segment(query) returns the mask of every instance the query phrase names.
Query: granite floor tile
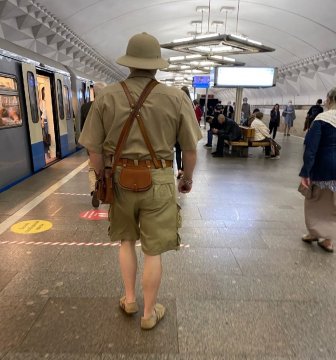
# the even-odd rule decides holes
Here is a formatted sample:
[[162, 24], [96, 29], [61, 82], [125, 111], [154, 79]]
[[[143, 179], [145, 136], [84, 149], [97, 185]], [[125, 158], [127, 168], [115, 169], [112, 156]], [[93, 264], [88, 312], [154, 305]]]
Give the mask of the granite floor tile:
[[15, 351], [29, 331], [32, 326], [42, 311], [47, 300], [36, 297], [8, 297], [1, 294], [0, 297], [0, 351], [4, 354], [9, 351]]
[[166, 294], [170, 296], [175, 296], [179, 299], [193, 299], [198, 300], [202, 299], [211, 300], [217, 299], [219, 300], [254, 301], [321, 301], [326, 297], [333, 301], [335, 300], [336, 294], [335, 288], [326, 282], [320, 281], [310, 275], [294, 274], [289, 275], [281, 274], [272, 275], [262, 274], [256, 277], [252, 276], [248, 276], [226, 275], [221, 273], [205, 274], [198, 274], [188, 273], [183, 276], [177, 272], [173, 273], [168, 271], [164, 268], [164, 274], [161, 287], [161, 294]]
[[55, 259], [61, 250], [61, 247], [49, 246], [41, 246], [21, 244], [2, 244], [0, 247], [0, 271], [35, 271], [47, 270]]
[[14, 278], [17, 273], [18, 272], [10, 271], [0, 271], [0, 292], [5, 288], [10, 281]]
[[291, 356], [295, 355], [290, 346], [290, 339], [285, 327], [283, 316], [284, 309], [282, 303], [272, 302], [255, 302], [219, 300], [190, 301], [186, 299], [183, 300], [179, 299], [178, 304], [178, 320], [180, 353], [206, 353], [214, 355], [220, 355], [225, 352], [240, 355], [251, 355], [262, 356], [266, 355], [279, 356]]
[[302, 303], [283, 303], [283, 320], [286, 327], [286, 331], [290, 338], [290, 343], [296, 355], [300, 356], [307, 359], [336, 359], [336, 345], [335, 341], [336, 327], [335, 318], [336, 320], [336, 311], [333, 303], [327, 301], [326, 301]]
[[260, 235], [238, 233], [234, 231], [229, 230], [225, 233], [221, 232], [210, 236], [205, 236], [201, 234], [185, 234], [181, 237], [183, 242], [189, 244], [191, 248], [239, 248], [243, 249], [256, 248], [265, 249], [269, 248], [266, 242], [262, 239]]
[[114, 247], [108, 246], [104, 247], [92, 246], [88, 247], [84, 246], [71, 246], [63, 247], [54, 262], [50, 265], [49, 270], [54, 272], [58, 271], [65, 272], [63, 271], [72, 272], [112, 272], [118, 262], [118, 246]]
[[[94, 299], [82, 298], [55, 298], [49, 300], [43, 313], [36, 322], [19, 348], [17, 352], [54, 353], [94, 354], [111, 352], [116, 353], [124, 353], [126, 349], [129, 354], [146, 353], [178, 353], [176, 318], [176, 308], [174, 299], [160, 299], [167, 307], [167, 314], [158, 326], [155, 332], [145, 332], [140, 329], [140, 314], [133, 317], [126, 317], [118, 307], [118, 298], [98, 298]], [[61, 333], [58, 329], [62, 329]]]
[[230, 249], [220, 248], [210, 249], [205, 249], [195, 248], [197, 249], [187, 248], [188, 249], [183, 249], [177, 252], [170, 252], [163, 256], [163, 265], [167, 274], [179, 274], [198, 273], [211, 274], [216, 273], [241, 275], [241, 271]]
[[31, 296], [33, 295], [47, 297], [109, 297], [121, 295], [123, 291], [121, 276], [118, 268], [115, 267], [113, 271], [105, 273], [69, 272], [53, 272], [47, 271], [30, 273], [22, 272], [17, 274], [12, 280], [3, 290], [1, 294], [8, 296]]
[[11, 352], [13, 353], [9, 353], [1, 360], [47, 360], [45, 359], [52, 360], [101, 360], [101, 355], [85, 354], [75, 355], [77, 354], [58, 354], [48, 353], [44, 354], [34, 353], [19, 353]]
[[321, 253], [316, 253], [304, 251], [294, 251], [279, 249], [275, 251], [272, 249], [267, 250], [261, 249], [251, 249], [247, 250], [241, 249], [231, 249], [244, 275], [252, 274], [254, 275], [267, 274], [305, 274], [309, 273], [316, 278], [324, 277], [324, 278], [328, 279], [335, 275], [336, 271], [336, 263], [334, 260], [334, 256], [320, 252]]
[[106, 354], [102, 353], [102, 360], [161, 360], [221, 360], [225, 359], [236, 360], [246, 360], [246, 356], [240, 356], [232, 354], [226, 354], [222, 356], [212, 356], [208, 354], [190, 354], [192, 355], [184, 354], [126, 354]]

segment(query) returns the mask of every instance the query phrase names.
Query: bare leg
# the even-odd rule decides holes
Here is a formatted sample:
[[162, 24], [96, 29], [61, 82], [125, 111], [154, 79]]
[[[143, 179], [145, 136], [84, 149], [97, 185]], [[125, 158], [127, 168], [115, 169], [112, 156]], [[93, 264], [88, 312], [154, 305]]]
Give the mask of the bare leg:
[[154, 313], [154, 305], [156, 304], [157, 296], [160, 285], [162, 274], [161, 255], [151, 256], [145, 254], [144, 263], [144, 267], [142, 283], [144, 296], [144, 318], [147, 319], [151, 317]]
[[132, 303], [136, 301], [135, 291], [135, 287], [137, 267], [137, 258], [135, 250], [135, 241], [123, 241], [120, 248], [119, 257], [120, 267], [124, 284], [125, 289], [126, 301], [128, 303]]

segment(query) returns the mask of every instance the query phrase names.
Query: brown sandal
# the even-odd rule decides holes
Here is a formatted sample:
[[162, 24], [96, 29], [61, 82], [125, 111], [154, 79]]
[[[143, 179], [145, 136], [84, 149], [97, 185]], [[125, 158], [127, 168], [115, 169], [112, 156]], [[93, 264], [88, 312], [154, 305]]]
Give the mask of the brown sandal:
[[315, 238], [310, 235], [311, 234], [307, 234], [305, 235], [301, 238], [303, 242], [310, 243], [310, 244], [316, 241], [318, 241], [318, 238]]
[[[333, 244], [331, 243], [329, 239], [325, 239], [321, 241], [318, 241], [318, 246], [319, 246], [324, 250], [330, 253], [334, 253]], [[329, 244], [325, 243], [327, 242], [330, 242]]]
[[126, 296], [122, 296], [124, 297], [120, 298], [119, 304], [121, 309], [128, 315], [132, 315], [138, 312], [138, 306], [136, 302], [131, 303], [127, 303], [126, 300]]
[[153, 314], [150, 318], [146, 319], [142, 317], [141, 320], [141, 328], [144, 330], [150, 330], [154, 328], [164, 316], [165, 314], [165, 307], [162, 305], [157, 303], [154, 307], [154, 316]]

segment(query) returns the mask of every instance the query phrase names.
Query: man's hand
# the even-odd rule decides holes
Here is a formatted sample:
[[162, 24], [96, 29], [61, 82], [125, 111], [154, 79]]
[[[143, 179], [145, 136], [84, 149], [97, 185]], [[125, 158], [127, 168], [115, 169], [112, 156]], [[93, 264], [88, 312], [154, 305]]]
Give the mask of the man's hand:
[[191, 191], [192, 187], [192, 183], [188, 183], [183, 180], [183, 178], [179, 180], [178, 187], [178, 191], [181, 193], [189, 193]]
[[310, 178], [301, 178], [301, 183], [304, 187], [308, 189], [311, 184], [311, 182]]

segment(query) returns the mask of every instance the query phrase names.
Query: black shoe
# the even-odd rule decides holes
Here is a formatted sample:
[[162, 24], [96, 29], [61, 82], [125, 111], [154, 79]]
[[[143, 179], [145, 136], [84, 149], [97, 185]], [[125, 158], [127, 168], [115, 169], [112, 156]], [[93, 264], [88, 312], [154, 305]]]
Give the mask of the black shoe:
[[92, 206], [95, 208], [99, 208], [100, 203], [97, 197], [97, 195], [96, 191], [94, 191], [90, 194], [92, 194]]
[[208, 144], [203, 145], [205, 146], [203, 147], [212, 148], [212, 145], [207, 143]]
[[214, 158], [215, 157], [223, 157], [223, 154], [221, 154], [216, 152], [212, 154]]

